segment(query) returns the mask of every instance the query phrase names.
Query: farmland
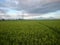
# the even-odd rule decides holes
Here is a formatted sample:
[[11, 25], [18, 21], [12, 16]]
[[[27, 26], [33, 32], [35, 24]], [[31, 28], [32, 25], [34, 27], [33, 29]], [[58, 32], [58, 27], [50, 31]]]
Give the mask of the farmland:
[[60, 45], [60, 20], [18, 20], [16, 21], [0, 21], [0, 45]]

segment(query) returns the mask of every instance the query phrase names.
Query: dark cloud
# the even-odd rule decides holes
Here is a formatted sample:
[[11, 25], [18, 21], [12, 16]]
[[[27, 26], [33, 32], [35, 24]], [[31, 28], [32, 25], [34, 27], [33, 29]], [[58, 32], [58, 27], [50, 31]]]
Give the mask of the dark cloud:
[[16, 0], [18, 3], [18, 5], [15, 5], [18, 7], [16, 9], [20, 10], [19, 9], [27, 11], [29, 13], [38, 13], [42, 14], [47, 13], [54, 12], [58, 10], [60, 10], [60, 0]]
[[0, 7], [6, 7], [12, 9], [19, 10], [23, 10], [29, 13], [41, 13], [42, 14], [52, 12], [59, 10], [60, 10], [60, 0], [5, 0], [1, 2], [0, 3]]
[[56, 12], [54, 11], [60, 10], [60, 2], [55, 2], [53, 3], [48, 3], [43, 5], [39, 8], [35, 8], [35, 9], [28, 12], [32, 13], [38, 13], [42, 14], [52, 12]]

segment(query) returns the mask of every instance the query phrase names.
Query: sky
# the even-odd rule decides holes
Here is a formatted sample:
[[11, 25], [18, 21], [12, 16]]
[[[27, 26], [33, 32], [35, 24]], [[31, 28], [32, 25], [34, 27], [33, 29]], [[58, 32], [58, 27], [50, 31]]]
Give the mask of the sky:
[[43, 19], [41, 18], [46, 19], [55, 18], [56, 19], [60, 19], [60, 0], [0, 0], [0, 19], [18, 19], [22, 18], [23, 14], [24, 15], [24, 19]]

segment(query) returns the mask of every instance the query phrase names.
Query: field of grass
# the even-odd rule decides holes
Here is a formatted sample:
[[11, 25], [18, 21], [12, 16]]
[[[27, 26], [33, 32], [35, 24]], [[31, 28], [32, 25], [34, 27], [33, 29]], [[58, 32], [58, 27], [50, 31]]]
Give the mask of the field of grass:
[[30, 20], [31, 21], [25, 20], [20, 20], [16, 21], [0, 21], [0, 45], [60, 45], [60, 20], [34, 20], [36, 21]]

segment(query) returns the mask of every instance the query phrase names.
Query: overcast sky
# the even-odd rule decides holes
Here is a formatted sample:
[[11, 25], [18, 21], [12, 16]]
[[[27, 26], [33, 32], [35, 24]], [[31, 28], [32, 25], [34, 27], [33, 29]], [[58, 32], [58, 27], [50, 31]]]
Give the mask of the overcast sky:
[[38, 18], [42, 17], [45, 18], [52, 18], [50, 17], [56, 18], [60, 18], [60, 0], [0, 0], [0, 19], [4, 18], [5, 19], [16, 19], [17, 17], [17, 19], [22, 17], [20, 16], [24, 14], [25, 16], [24, 15], [25, 18], [23, 19], [27, 19]]

